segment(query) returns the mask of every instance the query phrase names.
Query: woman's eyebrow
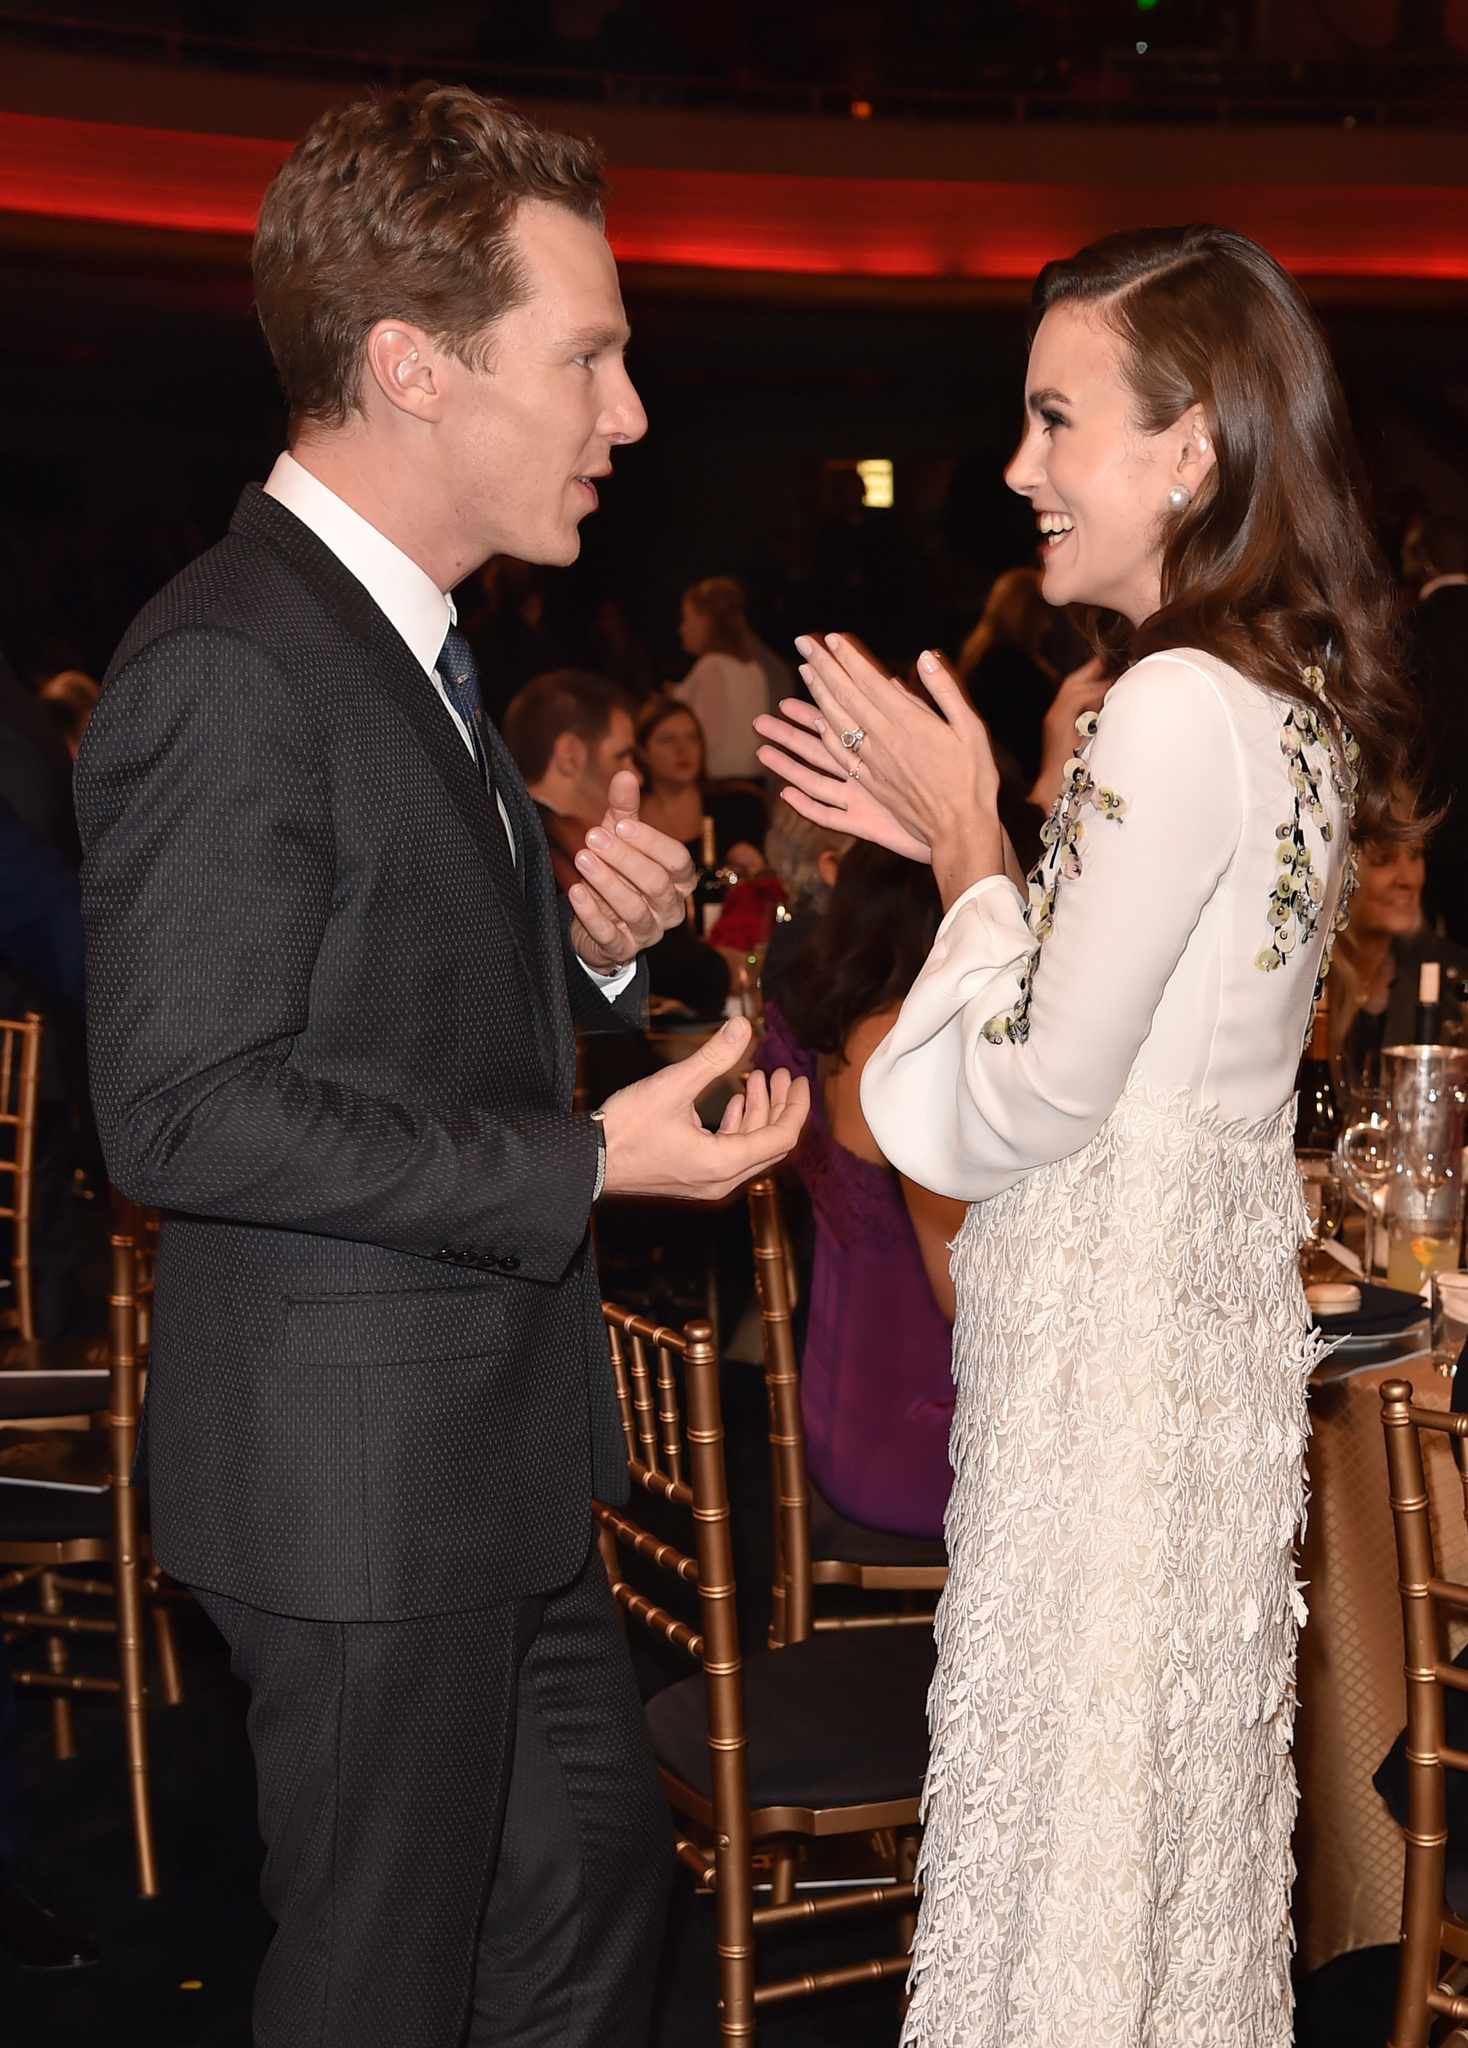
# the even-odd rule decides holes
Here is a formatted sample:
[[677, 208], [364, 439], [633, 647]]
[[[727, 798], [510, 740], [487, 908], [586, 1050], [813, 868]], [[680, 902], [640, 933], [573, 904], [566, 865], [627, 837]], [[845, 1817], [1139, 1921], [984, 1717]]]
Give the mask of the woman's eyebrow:
[[1073, 402], [1066, 395], [1053, 387], [1048, 387], [1027, 394], [1026, 403], [1029, 410], [1038, 414], [1047, 406], [1055, 404], [1069, 405]]

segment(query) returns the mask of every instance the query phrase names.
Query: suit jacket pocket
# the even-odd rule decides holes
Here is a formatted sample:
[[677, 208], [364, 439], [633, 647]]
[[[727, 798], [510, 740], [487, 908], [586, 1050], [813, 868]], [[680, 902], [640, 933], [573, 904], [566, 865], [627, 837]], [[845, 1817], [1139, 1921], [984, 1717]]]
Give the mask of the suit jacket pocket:
[[346, 1294], [287, 1301], [283, 1355], [290, 1365], [348, 1367], [418, 1363], [427, 1360], [494, 1356], [503, 1346], [504, 1294], [499, 1286]]

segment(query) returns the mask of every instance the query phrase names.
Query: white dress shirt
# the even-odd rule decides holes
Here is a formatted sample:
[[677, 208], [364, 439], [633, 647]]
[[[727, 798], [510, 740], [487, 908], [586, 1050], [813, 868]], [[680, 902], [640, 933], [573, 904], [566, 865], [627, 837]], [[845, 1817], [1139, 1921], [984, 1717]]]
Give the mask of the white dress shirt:
[[[470, 731], [451, 701], [436, 666], [448, 630], [458, 622], [454, 603], [422, 568], [293, 457], [282, 452], [263, 489], [309, 528], [368, 592], [426, 674], [472, 758], [475, 751]], [[636, 959], [606, 974], [582, 961], [582, 967], [610, 1002], [630, 984], [636, 969]], [[513, 860], [517, 856], [516, 841], [504, 799], [496, 789], [496, 798]]]

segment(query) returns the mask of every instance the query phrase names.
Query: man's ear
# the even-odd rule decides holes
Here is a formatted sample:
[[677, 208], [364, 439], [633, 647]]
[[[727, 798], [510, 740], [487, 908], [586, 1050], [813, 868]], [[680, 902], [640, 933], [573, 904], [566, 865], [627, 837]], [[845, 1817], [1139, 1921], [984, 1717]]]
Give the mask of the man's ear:
[[817, 871], [822, 881], [829, 887], [834, 886], [840, 868], [840, 856], [833, 848], [822, 849], [817, 858]]
[[574, 782], [579, 780], [587, 765], [589, 751], [585, 741], [572, 731], [559, 734], [552, 749], [550, 768]]
[[444, 361], [439, 347], [426, 331], [406, 321], [385, 319], [375, 324], [366, 338], [364, 377], [369, 387], [396, 410], [429, 423], [441, 418], [444, 386]]

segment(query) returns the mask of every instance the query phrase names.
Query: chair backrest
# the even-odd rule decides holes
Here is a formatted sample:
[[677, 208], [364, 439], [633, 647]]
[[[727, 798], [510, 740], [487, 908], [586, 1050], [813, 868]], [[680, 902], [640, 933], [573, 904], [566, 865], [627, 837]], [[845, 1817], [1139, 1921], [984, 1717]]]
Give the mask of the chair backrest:
[[110, 1380], [108, 1424], [111, 1435], [111, 1464], [115, 1482], [131, 1474], [140, 1419], [141, 1384], [148, 1357], [158, 1221], [158, 1214], [112, 1191], [111, 1278], [109, 1297], [109, 1348]]
[[770, 1633], [771, 1647], [806, 1640], [813, 1628], [809, 1481], [792, 1316], [797, 1297], [794, 1262], [777, 1183], [771, 1175], [752, 1182], [748, 1194], [753, 1242], [755, 1277], [761, 1317], [774, 1495], [775, 1558]]
[[[720, 1923], [742, 1884], [747, 1890], [750, 1849], [746, 1734], [719, 1378], [719, 1361], [711, 1324], [699, 1319], [675, 1331], [611, 1303], [603, 1303], [633, 1494], [627, 1511], [595, 1502], [601, 1548], [615, 1597], [625, 1613], [702, 1665], [706, 1689]], [[622, 1571], [620, 1545], [697, 1592], [702, 1627], [696, 1630], [628, 1583]], [[692, 1551], [681, 1549], [635, 1519], [636, 1488], [684, 1512], [691, 1525]], [[679, 1407], [676, 1364], [682, 1365], [686, 1423]]]
[[[1468, 1614], [1468, 1587], [1439, 1577], [1420, 1432], [1427, 1428], [1461, 1440], [1468, 1436], [1468, 1416], [1414, 1404], [1411, 1384], [1394, 1378], [1381, 1385], [1383, 1417], [1404, 1622], [1407, 1729], [1406, 1752], [1407, 1818], [1402, 1934], [1392, 2048], [1425, 2048], [1435, 2015], [1468, 2021], [1468, 1999], [1439, 1981], [1443, 1954], [1468, 1963], [1468, 1925], [1446, 1904], [1447, 1769], [1468, 1771], [1468, 1753], [1448, 1746], [1445, 1731], [1445, 1691], [1468, 1692], [1468, 1673], [1451, 1662], [1445, 1633], [1448, 1613]], [[1468, 1510], [1468, 1472], [1464, 1473], [1465, 1506]]]
[[35, 1337], [31, 1247], [34, 1152], [43, 1019], [38, 1013], [28, 1012], [23, 1020], [0, 1019], [0, 1188], [9, 1194], [8, 1201], [0, 1202], [0, 1217], [12, 1223], [12, 1277], [14, 1293], [5, 1319], [27, 1342]]

